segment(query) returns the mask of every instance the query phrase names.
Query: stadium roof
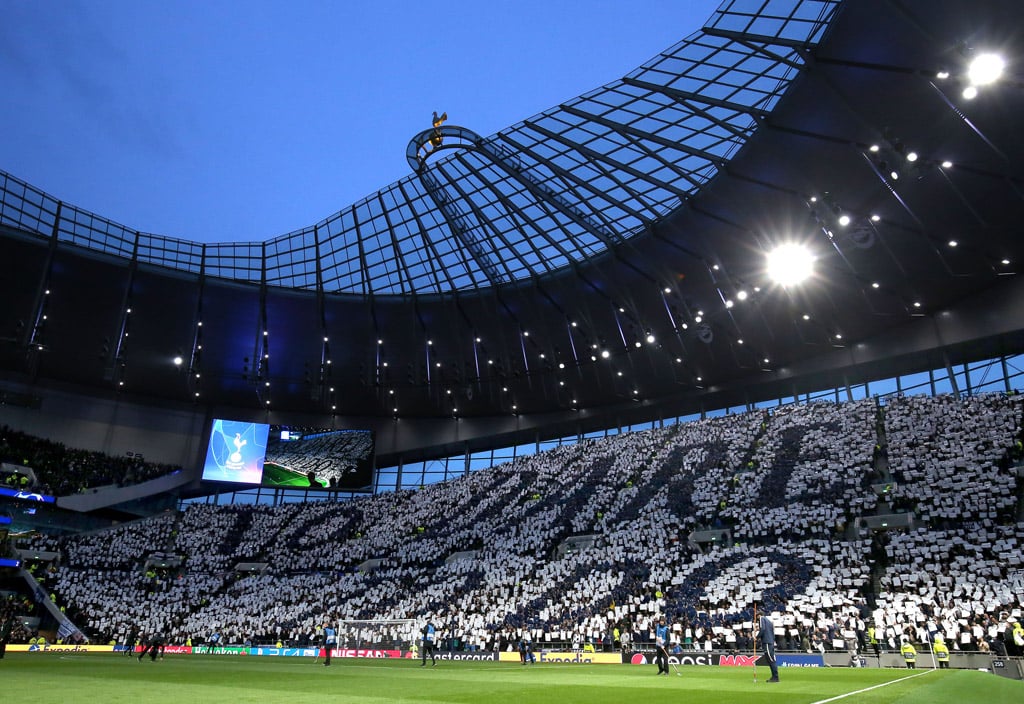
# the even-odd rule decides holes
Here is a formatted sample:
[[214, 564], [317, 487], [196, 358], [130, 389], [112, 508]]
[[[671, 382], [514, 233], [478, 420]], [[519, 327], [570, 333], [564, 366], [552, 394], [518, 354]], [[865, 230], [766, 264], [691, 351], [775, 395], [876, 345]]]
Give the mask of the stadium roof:
[[[442, 118], [409, 141], [410, 175], [320, 222], [265, 242], [204, 244], [137, 232], [46, 195], [1, 172], [5, 310], [0, 319], [0, 363], [13, 379], [60, 382], [227, 407], [372, 416], [483, 416], [610, 409], [637, 403], [696, 404], [710, 393], [726, 391], [741, 399], [792, 387], [794, 380], [869, 366], [907, 369], [931, 360], [1019, 348], [1019, 326], [1007, 316], [966, 314], [964, 305], [993, 311], [1016, 295], [1012, 277], [1024, 253], [1017, 230], [1024, 204], [1017, 119], [1024, 104], [1015, 69], [1022, 53], [1017, 2], [766, 0], [727, 0], [702, 29], [624, 77], [485, 138]], [[775, 285], [765, 274], [765, 256], [775, 245], [802, 242], [814, 256], [815, 276], [800, 287]], [[969, 62], [984, 51], [1002, 52], [1009, 74], [967, 99]]]

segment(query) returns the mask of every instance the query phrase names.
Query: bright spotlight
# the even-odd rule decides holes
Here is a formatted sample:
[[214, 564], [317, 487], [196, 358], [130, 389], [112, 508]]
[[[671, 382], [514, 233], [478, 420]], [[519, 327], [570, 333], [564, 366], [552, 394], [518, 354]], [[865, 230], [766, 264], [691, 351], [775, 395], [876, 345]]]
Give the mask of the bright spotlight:
[[995, 54], [989, 53], [984, 53], [977, 56], [971, 63], [968, 69], [968, 79], [973, 86], [980, 86], [989, 85], [998, 80], [1001, 76], [1005, 67], [1005, 62], [1003, 58]]
[[962, 91], [962, 95], [964, 99], [968, 100], [972, 100], [977, 97], [978, 93], [977, 87], [973, 85], [969, 85]]
[[767, 273], [772, 280], [785, 287], [800, 284], [813, 274], [814, 257], [806, 246], [796, 243], [786, 243], [779, 246], [767, 254]]
[[183, 358], [181, 356], [178, 356], [174, 357], [173, 362], [175, 366], [181, 366], [183, 362]]

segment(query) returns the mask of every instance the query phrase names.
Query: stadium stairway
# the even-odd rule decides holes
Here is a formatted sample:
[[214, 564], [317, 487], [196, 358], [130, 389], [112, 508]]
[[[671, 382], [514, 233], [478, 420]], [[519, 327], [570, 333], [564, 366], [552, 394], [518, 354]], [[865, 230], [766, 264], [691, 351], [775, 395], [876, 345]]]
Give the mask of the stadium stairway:
[[25, 581], [34, 600], [44, 608], [54, 619], [58, 625], [58, 633], [63, 637], [80, 631], [50, 597], [31, 573], [25, 569], [19, 569], [19, 576]]

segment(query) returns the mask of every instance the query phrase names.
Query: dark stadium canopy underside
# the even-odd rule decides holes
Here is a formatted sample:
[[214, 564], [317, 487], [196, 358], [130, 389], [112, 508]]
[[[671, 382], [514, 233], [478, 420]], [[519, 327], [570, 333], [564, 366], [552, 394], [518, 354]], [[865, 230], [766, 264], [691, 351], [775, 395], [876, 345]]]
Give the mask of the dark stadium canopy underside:
[[[897, 372], [936, 363], [915, 353], [957, 341], [945, 354], [990, 354], [1020, 346], [1016, 327], [991, 317], [963, 315], [1011, 296], [1024, 249], [1018, 230], [1024, 210], [1023, 147], [1018, 125], [1024, 101], [1016, 70], [1023, 55], [1018, 2], [738, 0], [724, 3], [705, 28], [623, 78], [486, 138], [451, 122], [424, 131], [409, 143], [410, 176], [317, 224], [267, 242], [206, 245], [137, 233], [53, 199], [1, 173], [3, 253], [2, 367], [13, 380], [74, 384], [138, 397], [197, 402], [215, 407], [356, 416], [459, 417], [608, 410], [662, 403], [692, 407], [709, 393], [755, 394], [761, 386], [783, 396], [803, 373], [857, 363], [857, 347], [881, 339], [916, 341], [889, 345], [880, 364]], [[815, 277], [799, 287], [781, 288], [765, 276], [765, 253], [792, 239], [806, 244], [816, 254]], [[980, 51], [1002, 52], [1010, 75], [964, 99], [966, 65]], [[960, 311], [957, 340], [941, 340], [949, 311]], [[921, 330], [932, 330], [933, 343], [920, 343]]]

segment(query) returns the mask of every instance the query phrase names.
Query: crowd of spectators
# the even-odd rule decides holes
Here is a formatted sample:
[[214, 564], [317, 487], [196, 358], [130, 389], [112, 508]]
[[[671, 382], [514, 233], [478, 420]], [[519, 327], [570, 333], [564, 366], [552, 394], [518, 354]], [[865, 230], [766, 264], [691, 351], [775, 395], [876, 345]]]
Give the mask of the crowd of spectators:
[[[981, 647], [963, 633], [1006, 626], [1003, 614], [1021, 610], [1020, 566], [1004, 557], [1024, 551], [1024, 528], [1000, 511], [979, 517], [971, 502], [950, 497], [959, 531], [939, 529], [932, 506], [960, 485], [932, 484], [934, 499], [918, 503], [920, 531], [894, 534], [881, 543], [846, 527], [877, 508], [872, 483], [883, 475], [876, 465], [883, 409], [870, 400], [846, 404], [818, 404], [750, 413], [580, 442], [415, 491], [398, 491], [340, 503], [284, 504], [278, 507], [194, 505], [141, 522], [58, 541], [63, 557], [55, 590], [87, 617], [86, 627], [103, 640], [122, 638], [132, 630], [160, 630], [181, 641], [220, 633], [224, 641], [279, 640], [304, 643], [324, 621], [431, 618], [444, 634], [468, 648], [495, 648], [526, 632], [537, 645], [608, 643], [615, 628], [631, 642], [646, 642], [659, 615], [667, 615], [679, 645], [697, 650], [741, 648], [749, 642], [754, 605], [777, 618], [781, 647], [802, 650], [847, 649], [852, 641], [864, 648], [869, 628], [921, 638], [928, 618], [938, 618], [955, 647]], [[928, 406], [944, 418], [909, 423], [927, 437], [934, 425], [966, 455], [975, 481], [1001, 465], [1020, 437], [1020, 404], [1010, 397], [944, 401]], [[161, 590], [148, 589], [140, 562], [155, 549], [180, 554], [184, 564]], [[888, 456], [905, 486], [914, 484], [902, 448], [921, 460], [924, 449], [901, 437], [888, 440]], [[688, 540], [693, 531], [717, 526], [730, 531], [734, 542], [699, 545]], [[380, 630], [380, 638], [411, 643], [419, 626], [398, 623]], [[267, 571], [248, 575], [234, 571], [239, 561], [265, 562]], [[892, 402], [885, 409], [885, 428], [906, 430]], [[1017, 505], [1021, 487], [1001, 482], [1001, 492]], [[975, 417], [977, 407], [998, 417], [991, 430]], [[962, 528], [970, 526], [974, 542], [964, 542]], [[590, 536], [570, 550], [565, 540]]]
[[71, 448], [61, 443], [41, 438], [5, 426], [0, 426], [0, 462], [31, 468], [37, 481], [28, 487], [34, 492], [58, 496], [63, 496], [81, 493], [93, 488], [136, 484], [179, 471], [178, 467], [145, 461], [140, 455], [113, 456], [100, 452]]
[[1016, 504], [1015, 486], [1016, 478], [1006, 463], [1007, 451], [1018, 439], [1023, 396], [988, 393], [960, 399], [948, 395], [897, 397], [885, 406], [885, 430], [890, 470], [896, 483], [893, 504], [915, 510], [925, 520], [941, 524], [965, 520], [1006, 520], [1012, 517]]

